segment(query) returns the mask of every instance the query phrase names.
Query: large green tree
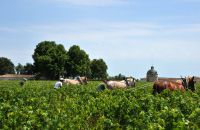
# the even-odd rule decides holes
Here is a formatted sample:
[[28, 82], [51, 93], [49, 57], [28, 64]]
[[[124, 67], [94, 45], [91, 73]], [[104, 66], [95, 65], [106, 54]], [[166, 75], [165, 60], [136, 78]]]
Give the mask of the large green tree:
[[30, 63], [26, 63], [26, 65], [24, 67], [24, 74], [31, 74], [29, 75], [34, 74], [34, 66]]
[[91, 78], [96, 79], [103, 79], [107, 78], [107, 68], [108, 68], [106, 64], [103, 59], [95, 59], [91, 61], [91, 66], [90, 64], [91, 72]]
[[61, 75], [64, 73], [64, 69], [65, 63], [67, 58], [66, 51], [63, 45], [59, 44], [57, 44], [53, 41], [43, 41], [37, 45], [35, 50], [33, 56], [35, 71], [38, 75], [49, 79], [56, 79]]
[[23, 74], [24, 72], [24, 66], [22, 64], [18, 63], [18, 64], [15, 68], [17, 74]]
[[15, 73], [14, 68], [14, 64], [12, 63], [10, 59], [4, 57], [0, 57], [0, 73], [1, 75], [6, 74], [14, 74]]
[[70, 47], [69, 51], [67, 52], [68, 60], [66, 62], [65, 69], [66, 67], [67, 76], [71, 76], [74, 77], [78, 75], [83, 76], [89, 76], [91, 74], [90, 65], [90, 61], [89, 56], [84, 50], [80, 49], [80, 47], [76, 45], [72, 45], [74, 46]]
[[25, 63], [27, 64], [23, 66], [22, 64], [18, 63], [18, 64], [15, 68], [17, 74], [22, 74], [33, 75], [34, 73], [34, 66], [30, 63]]

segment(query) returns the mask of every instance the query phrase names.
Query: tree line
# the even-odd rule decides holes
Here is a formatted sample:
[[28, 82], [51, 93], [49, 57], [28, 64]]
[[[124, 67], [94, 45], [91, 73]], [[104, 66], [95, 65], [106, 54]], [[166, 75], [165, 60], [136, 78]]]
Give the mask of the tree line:
[[88, 76], [87, 77], [94, 79], [102, 79], [107, 78], [107, 71], [108, 67], [103, 59], [96, 59], [90, 60], [89, 55], [82, 49], [77, 45], [74, 45], [69, 48], [69, 50], [66, 50], [62, 44], [57, 44], [53, 41], [44, 41], [39, 43], [36, 47], [32, 56], [33, 60], [33, 64], [29, 63], [25, 64], [24, 66], [19, 63], [16, 67], [14, 65], [10, 59], [4, 57], [0, 57], [0, 75], [9, 73], [11, 74], [15, 73], [20, 74], [32, 74], [36, 75], [36, 78], [55, 79], [57, 79], [62, 76], [63, 77]]

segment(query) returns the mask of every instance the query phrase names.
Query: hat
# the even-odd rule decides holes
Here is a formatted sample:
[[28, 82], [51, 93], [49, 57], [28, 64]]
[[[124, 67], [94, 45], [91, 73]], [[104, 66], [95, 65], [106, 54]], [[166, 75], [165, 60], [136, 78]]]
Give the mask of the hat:
[[64, 81], [64, 78], [61, 78], [58, 80], [63, 81]]
[[23, 78], [23, 81], [27, 81], [27, 79], [25, 78]]

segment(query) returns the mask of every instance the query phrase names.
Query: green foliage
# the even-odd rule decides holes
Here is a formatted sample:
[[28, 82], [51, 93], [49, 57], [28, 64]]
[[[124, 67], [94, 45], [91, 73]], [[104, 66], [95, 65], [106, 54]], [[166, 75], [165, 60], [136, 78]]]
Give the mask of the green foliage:
[[49, 79], [56, 79], [61, 75], [63, 75], [64, 71], [64, 67], [67, 57], [65, 49], [60, 43], [58, 46], [55, 42], [51, 41], [46, 41], [42, 42], [37, 45], [33, 55], [34, 64], [36, 73], [40, 74], [39, 75], [39, 76], [43, 76]]
[[[34, 65], [31, 65], [27, 64], [24, 68], [24, 72], [29, 74], [33, 74], [33, 69], [31, 68], [34, 68], [34, 73], [36, 73], [38, 78], [39, 77], [43, 77], [49, 79], [56, 79], [60, 76], [74, 77], [79, 75], [81, 76], [85, 76], [89, 77], [93, 74], [92, 77], [97, 78], [105, 78], [107, 75], [107, 66], [103, 60], [104, 59], [94, 60], [93, 60], [91, 65], [90, 67], [90, 62], [89, 55], [77, 45], [74, 45], [70, 47], [68, 52], [66, 52], [64, 47], [62, 46], [64, 45], [57, 45], [55, 42], [51, 41], [45, 41], [43, 42], [42, 42], [37, 45], [33, 55]], [[21, 66], [18, 65], [16, 69], [19, 71], [21, 70]], [[92, 68], [93, 72], [94, 73], [90, 73]]]
[[85, 76], [89, 76], [91, 74], [90, 65], [90, 60], [88, 55], [85, 51], [80, 49], [80, 47], [76, 45], [72, 45], [74, 46], [70, 47], [69, 51], [67, 52], [68, 60], [66, 62], [65, 68], [67, 72], [67, 76], [71, 76], [74, 77], [78, 75]]
[[26, 63], [26, 65], [24, 67], [24, 74], [34, 74], [34, 66], [30, 63]]
[[121, 74], [120, 72], [120, 74], [113, 77], [109, 77], [109, 80], [125, 80], [123, 79], [127, 76]]
[[24, 70], [24, 66], [19, 63], [18, 64], [15, 68], [17, 74], [23, 74]]
[[54, 81], [27, 81], [22, 88], [17, 81], [0, 81], [0, 129], [136, 129], [140, 130], [147, 129], [153, 130], [158, 129], [200, 129], [200, 95], [200, 84], [196, 84], [197, 90], [195, 93], [188, 91], [184, 93], [179, 91], [169, 92], [171, 91], [166, 90], [155, 96], [152, 95], [152, 83], [138, 82], [135, 88], [132, 88], [124, 90], [119, 89], [115, 90], [106, 90], [99, 92], [96, 89], [100, 82], [91, 82], [87, 85], [75, 86], [70, 86], [64, 85], [60, 90], [53, 89]]
[[34, 74], [34, 66], [30, 63], [25, 63], [27, 64], [23, 66], [22, 64], [18, 63], [18, 64], [15, 68], [17, 74], [28, 74], [29, 75]]
[[96, 79], [106, 79], [107, 77], [107, 70], [108, 68], [106, 64], [103, 59], [96, 59], [92, 60], [90, 65], [91, 71], [91, 78]]
[[14, 69], [14, 65], [11, 61], [10, 59], [4, 57], [0, 57], [0, 75], [7, 74], [14, 74], [15, 73]]

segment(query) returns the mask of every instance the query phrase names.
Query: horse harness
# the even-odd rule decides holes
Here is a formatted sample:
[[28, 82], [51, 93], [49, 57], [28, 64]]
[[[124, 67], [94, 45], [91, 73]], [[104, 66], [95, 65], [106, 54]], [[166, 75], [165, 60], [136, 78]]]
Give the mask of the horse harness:
[[124, 79], [127, 86], [130, 86], [128, 82], [127, 78]]

